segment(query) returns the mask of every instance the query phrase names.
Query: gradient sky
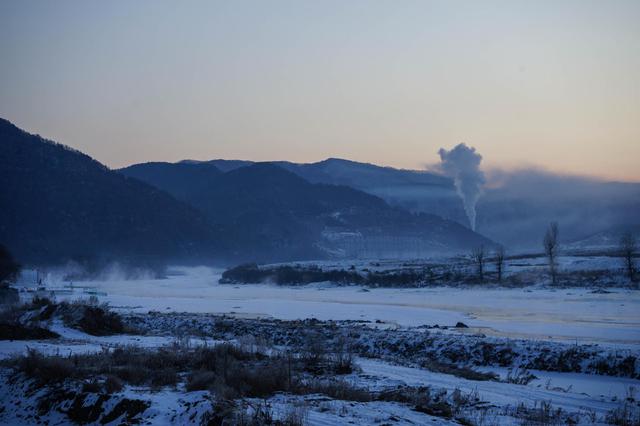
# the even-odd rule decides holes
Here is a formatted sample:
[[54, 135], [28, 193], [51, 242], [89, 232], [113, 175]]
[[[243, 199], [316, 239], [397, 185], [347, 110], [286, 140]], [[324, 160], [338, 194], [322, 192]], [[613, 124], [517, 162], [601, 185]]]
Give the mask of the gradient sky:
[[488, 167], [538, 166], [555, 171], [640, 181], [640, 1], [400, 1], [178, 1], [0, 1], [0, 115], [25, 129], [82, 150], [113, 168], [139, 162], [223, 158], [262, 160], [282, 159], [307, 162], [336, 157], [416, 169], [438, 160], [437, 149], [464, 142], [477, 148]]

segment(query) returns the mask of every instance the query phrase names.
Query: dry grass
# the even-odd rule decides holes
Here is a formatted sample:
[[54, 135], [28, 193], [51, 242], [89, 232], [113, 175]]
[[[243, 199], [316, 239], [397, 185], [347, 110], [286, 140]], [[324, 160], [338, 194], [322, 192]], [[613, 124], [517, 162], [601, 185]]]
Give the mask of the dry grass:
[[[239, 345], [221, 344], [216, 346], [191, 348], [177, 345], [154, 349], [147, 349], [136, 347], [122, 347], [97, 353], [66, 356], [46, 356], [30, 349], [27, 354], [5, 362], [15, 370], [43, 385], [63, 382], [68, 379], [83, 382], [84, 386], [95, 387], [97, 378], [104, 378], [104, 386], [111, 391], [121, 389], [124, 384], [154, 388], [175, 386], [184, 380], [187, 391], [208, 390], [221, 398], [232, 399], [242, 397], [267, 397], [279, 392], [302, 394], [316, 392], [334, 395], [356, 395], [346, 385], [336, 380], [322, 381], [313, 378], [333, 377], [335, 371], [344, 369], [344, 360], [320, 356], [321, 363], [324, 367], [319, 375], [308, 373], [308, 359], [285, 353], [275, 353], [269, 356], [256, 352], [245, 351]], [[357, 401], [363, 396], [353, 396]]]

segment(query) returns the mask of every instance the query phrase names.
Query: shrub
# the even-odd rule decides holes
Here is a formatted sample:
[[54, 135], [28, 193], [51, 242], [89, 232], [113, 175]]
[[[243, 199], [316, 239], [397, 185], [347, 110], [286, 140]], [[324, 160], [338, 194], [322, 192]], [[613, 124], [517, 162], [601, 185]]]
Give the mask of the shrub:
[[215, 382], [217, 377], [215, 373], [211, 371], [201, 370], [193, 372], [189, 375], [186, 385], [186, 390], [189, 392], [201, 390], [207, 390], [211, 388]]
[[508, 383], [518, 384], [523, 385], [527, 385], [538, 377], [524, 369], [519, 368], [514, 370], [510, 369], [505, 380]]
[[105, 307], [91, 306], [85, 306], [83, 314], [78, 324], [80, 329], [91, 335], [100, 336], [119, 334], [124, 332], [124, 325], [120, 316], [114, 312], [108, 311]]
[[290, 404], [287, 408], [287, 410], [281, 421], [284, 426], [303, 426], [306, 424], [308, 415], [308, 409], [305, 405], [299, 404]]
[[150, 383], [152, 387], [156, 388], [160, 388], [166, 386], [174, 386], [178, 383], [179, 379], [178, 373], [175, 369], [171, 368], [153, 368], [147, 371], [151, 371], [150, 378]]
[[513, 416], [520, 419], [523, 426], [537, 426], [556, 425], [565, 424], [564, 420], [566, 413], [560, 408], [554, 409], [549, 401], [541, 401], [540, 403], [536, 402], [533, 407], [529, 407], [522, 403], [517, 406], [513, 414]]
[[110, 394], [120, 392], [123, 388], [124, 386], [121, 380], [117, 377], [113, 375], [107, 375], [104, 383], [105, 391]]
[[607, 413], [605, 419], [608, 424], [619, 426], [634, 426], [640, 424], [640, 409], [632, 404], [625, 401], [622, 405], [615, 409]]
[[57, 356], [45, 356], [33, 349], [28, 349], [26, 356], [18, 358], [15, 366], [17, 371], [23, 373], [28, 377], [34, 379], [42, 385], [61, 382], [72, 377], [74, 370], [74, 365], [70, 359]]

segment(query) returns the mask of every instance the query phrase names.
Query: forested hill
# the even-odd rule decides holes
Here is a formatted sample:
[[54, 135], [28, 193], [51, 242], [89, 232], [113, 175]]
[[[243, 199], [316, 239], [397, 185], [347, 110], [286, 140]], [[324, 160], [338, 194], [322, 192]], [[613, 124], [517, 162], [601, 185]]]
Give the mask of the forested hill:
[[400, 208], [392, 207], [379, 197], [346, 186], [312, 183], [274, 163], [250, 163], [223, 173], [212, 163], [181, 162], [177, 163], [150, 163], [134, 165], [119, 171], [125, 175], [138, 178], [169, 192], [202, 212], [216, 228], [222, 230], [223, 239], [233, 248], [233, 254], [260, 259], [305, 259], [332, 256], [367, 256], [375, 254], [379, 256], [403, 256], [403, 247], [413, 250], [411, 254], [435, 252], [439, 253], [465, 251], [480, 244], [491, 245], [491, 241], [457, 223], [429, 214], [413, 214]]
[[23, 131], [4, 119], [0, 120], [0, 242], [9, 247], [19, 261], [29, 263], [61, 262], [69, 259], [92, 260], [103, 258], [128, 260], [138, 263], [153, 259], [183, 259], [208, 258], [214, 254], [214, 233], [208, 221], [196, 210], [161, 190], [113, 171], [81, 152]]

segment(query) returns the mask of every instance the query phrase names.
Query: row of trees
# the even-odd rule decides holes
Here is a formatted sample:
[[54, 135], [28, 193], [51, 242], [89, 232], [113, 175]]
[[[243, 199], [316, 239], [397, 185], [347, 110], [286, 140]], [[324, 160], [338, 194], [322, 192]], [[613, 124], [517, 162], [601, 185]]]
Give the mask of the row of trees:
[[[482, 283], [484, 280], [486, 262], [491, 261], [495, 266], [498, 282], [502, 282], [503, 276], [505, 256], [505, 251], [502, 246], [498, 247], [493, 253], [493, 257], [489, 259], [489, 253], [485, 250], [484, 245], [472, 250], [471, 257], [472, 262], [476, 265], [478, 278]], [[548, 260], [549, 271], [553, 285], [557, 283], [558, 270], [559, 234], [559, 227], [557, 222], [552, 222], [546, 231], [543, 240], [544, 253]], [[635, 259], [637, 248], [637, 241], [631, 233], [625, 233], [620, 240], [618, 252], [623, 261], [625, 273], [631, 282], [636, 282], [636, 274]]]
[[476, 266], [478, 276], [481, 282], [484, 281], [485, 266], [488, 261], [492, 261], [495, 265], [498, 282], [501, 282], [503, 277], [505, 254], [504, 248], [501, 246], [496, 249], [491, 259], [488, 258], [489, 254], [485, 249], [483, 245], [473, 250], [471, 254], [472, 260]]

